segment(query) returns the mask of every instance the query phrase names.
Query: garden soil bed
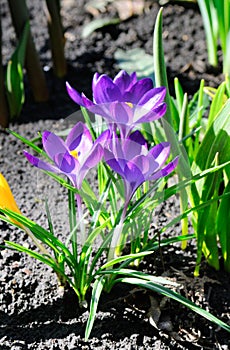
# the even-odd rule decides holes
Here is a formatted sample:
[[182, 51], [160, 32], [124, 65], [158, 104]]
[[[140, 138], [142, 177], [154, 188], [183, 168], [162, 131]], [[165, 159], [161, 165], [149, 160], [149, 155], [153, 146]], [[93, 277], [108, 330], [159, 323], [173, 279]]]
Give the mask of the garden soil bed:
[[[159, 295], [123, 285], [117, 285], [110, 294], [102, 294], [94, 327], [89, 342], [84, 342], [84, 331], [89, 311], [78, 307], [77, 300], [73, 292], [67, 289], [63, 295], [57, 287], [56, 275], [47, 267], [22, 254], [7, 250], [0, 250], [0, 350], [93, 349], [228, 349], [230, 345], [230, 338], [229, 334], [174, 301], [164, 300]], [[111, 25], [98, 30], [85, 39], [81, 39], [81, 32], [84, 25], [92, 20], [92, 14], [86, 11], [84, 0], [63, 0], [63, 24], [66, 31], [66, 55], [68, 62], [68, 74], [65, 79], [59, 80], [53, 77], [51, 57], [45, 19], [41, 1], [30, 1], [27, 2], [31, 12], [31, 24], [36, 44], [45, 70], [50, 93], [50, 102], [43, 104], [34, 103], [26, 80], [26, 100], [20, 119], [15, 123], [10, 123], [10, 128], [28, 138], [34, 138], [40, 130], [60, 131], [69, 126], [79, 115], [78, 108], [68, 97], [65, 88], [65, 80], [69, 81], [74, 87], [90, 96], [92, 76], [96, 71], [114, 76], [119, 70], [114, 58], [114, 53], [117, 48], [128, 50], [139, 47], [143, 48], [147, 53], [152, 54], [152, 37], [154, 22], [160, 6], [152, 0], [142, 15], [134, 16], [116, 25]], [[220, 54], [220, 65], [215, 71], [208, 66], [204, 32], [201, 17], [196, 5], [174, 4], [165, 5], [163, 13], [165, 55], [171, 92], [173, 95], [173, 78], [178, 76], [185, 91], [191, 96], [198, 89], [200, 80], [204, 77], [206, 85], [217, 87], [222, 80]], [[25, 147], [16, 139], [1, 129], [0, 134], [0, 171], [7, 177], [18, 204], [24, 214], [41, 225], [47, 226], [44, 204], [44, 198], [48, 199], [56, 231], [62, 239], [68, 234], [66, 190], [44, 174], [31, 167], [21, 153]], [[190, 242], [186, 250], [182, 252], [179, 245], [164, 248], [144, 261], [140, 267], [143, 271], [169, 277], [180, 283], [179, 292], [226, 322], [230, 322], [230, 277], [223, 270], [216, 272], [202, 261], [200, 278], [193, 278], [196, 253], [195, 242]], [[12, 53], [16, 40], [11, 24], [7, 4], [5, 0], [1, 4], [3, 32], [3, 57], [6, 63]], [[159, 227], [178, 214], [177, 200], [173, 199], [157, 210], [155, 214], [154, 227]], [[32, 247], [32, 243], [22, 231], [10, 228], [0, 221], [0, 245], [7, 239]], [[161, 317], [157, 327], [150, 323], [149, 312], [153, 301], [160, 305]], [[115, 10], [111, 3], [105, 12], [98, 16], [115, 16]], [[175, 226], [167, 234], [172, 236], [180, 233], [180, 226]]]

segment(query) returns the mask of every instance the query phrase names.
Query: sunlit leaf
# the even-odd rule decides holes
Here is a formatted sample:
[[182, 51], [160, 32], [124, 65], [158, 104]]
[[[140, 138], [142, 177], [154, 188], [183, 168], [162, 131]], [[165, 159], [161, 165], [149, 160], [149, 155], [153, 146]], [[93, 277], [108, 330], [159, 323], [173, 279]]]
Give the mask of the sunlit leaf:
[[135, 71], [136, 72], [139, 79], [146, 77], [150, 77], [153, 81], [154, 83], [154, 78], [153, 59], [151, 55], [147, 54], [146, 54], [144, 50], [140, 48], [134, 48], [136, 49], [127, 50], [117, 49], [115, 52], [114, 56], [120, 68], [121, 69], [126, 70], [129, 74]]
[[91, 35], [92, 33], [98, 29], [105, 27], [105, 26], [118, 24], [121, 21], [119, 20], [121, 19], [117, 18], [103, 17], [105, 18], [100, 18], [93, 20], [84, 26], [81, 35], [84, 39]]
[[25, 97], [24, 94], [23, 69], [28, 38], [29, 32], [29, 22], [27, 22], [24, 27], [21, 38], [20, 39], [17, 48], [13, 54], [7, 65], [6, 80], [6, 89], [9, 106], [11, 119], [12, 118], [16, 117], [20, 114]]

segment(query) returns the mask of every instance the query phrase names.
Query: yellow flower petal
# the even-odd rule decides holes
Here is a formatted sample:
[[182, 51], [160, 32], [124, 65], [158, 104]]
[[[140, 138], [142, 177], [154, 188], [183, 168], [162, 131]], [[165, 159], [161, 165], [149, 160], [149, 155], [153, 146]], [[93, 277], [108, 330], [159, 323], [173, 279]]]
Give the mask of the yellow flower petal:
[[[10, 188], [6, 180], [2, 174], [0, 172], [0, 208], [3, 209], [9, 209], [17, 213], [21, 214], [21, 212], [17, 205]], [[21, 226], [22, 226], [21, 224], [16, 221], [12, 219], [12, 223], [13, 222]]]

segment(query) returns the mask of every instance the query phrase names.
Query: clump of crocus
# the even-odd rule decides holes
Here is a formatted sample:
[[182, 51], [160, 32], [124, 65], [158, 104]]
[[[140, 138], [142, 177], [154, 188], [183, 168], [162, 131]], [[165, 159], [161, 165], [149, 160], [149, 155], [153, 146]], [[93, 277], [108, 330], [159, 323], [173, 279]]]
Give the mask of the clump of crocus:
[[166, 113], [166, 105], [164, 101], [166, 91], [165, 87], [154, 88], [152, 80], [149, 78], [137, 79], [136, 73], [129, 74], [123, 70], [117, 74], [113, 80], [108, 76], [104, 74], [100, 75], [95, 73], [92, 84], [93, 101], [87, 98], [83, 93], [81, 94], [71, 87], [69, 83], [66, 84], [69, 96], [78, 104], [85, 107], [91, 112], [100, 115], [105, 118], [109, 125], [117, 126], [121, 132], [122, 136], [127, 136], [137, 124], [149, 122], [159, 119]]
[[66, 175], [77, 189], [81, 189], [82, 182], [88, 171], [99, 163], [103, 156], [103, 147], [109, 135], [109, 130], [104, 131], [93, 143], [92, 137], [89, 130], [82, 122], [78, 122], [69, 133], [65, 142], [60, 137], [49, 131], [44, 131], [42, 137], [42, 141], [45, 152], [46, 152], [53, 164], [44, 161], [36, 157], [25, 151], [23, 152], [31, 164], [43, 170]]
[[165, 177], [173, 171], [177, 165], [178, 161], [178, 157], [177, 157], [166, 165], [164, 165], [170, 154], [170, 144], [167, 142], [163, 142], [153, 147], [149, 150], [148, 149], [147, 143], [142, 134], [137, 130], [129, 135], [127, 138], [119, 138], [114, 135], [106, 145], [104, 152], [104, 157], [107, 164], [117, 173], [123, 178], [125, 193], [125, 202], [120, 221], [116, 228], [115, 228], [111, 243], [109, 254], [109, 260], [120, 254], [119, 240], [121, 235], [126, 214], [129, 203], [136, 190], [146, 181], [153, 181]]

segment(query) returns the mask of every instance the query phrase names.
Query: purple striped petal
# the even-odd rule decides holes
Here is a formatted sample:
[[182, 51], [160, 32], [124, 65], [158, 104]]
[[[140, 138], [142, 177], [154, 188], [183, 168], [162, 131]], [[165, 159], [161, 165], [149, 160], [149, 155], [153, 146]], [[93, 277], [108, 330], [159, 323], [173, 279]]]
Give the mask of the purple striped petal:
[[70, 151], [76, 150], [78, 147], [80, 148], [78, 156], [82, 155], [86, 153], [91, 149], [92, 145], [92, 137], [89, 130], [88, 129], [82, 122], [78, 122], [73, 128], [68, 135], [66, 140], [66, 144]]
[[127, 140], [123, 141], [122, 147], [124, 154], [125, 159], [130, 160], [134, 159], [133, 158], [142, 154], [144, 154], [146, 155], [148, 151], [146, 147], [141, 145], [141, 144], [132, 140], [128, 139], [125, 139]]
[[149, 90], [153, 89], [153, 83], [151, 79], [149, 78], [145, 78], [136, 82], [129, 91], [125, 94], [125, 98], [127, 102], [131, 102], [131, 103], [136, 105], [139, 104], [139, 101], [142, 100], [143, 95], [147, 94], [149, 91]]
[[100, 74], [97, 72], [96, 72], [93, 77], [92, 84], [92, 90], [93, 92], [96, 87], [98, 79], [100, 78]]
[[130, 75], [125, 71], [123, 70], [116, 75], [113, 81], [119, 88], [122, 95], [127, 91], [131, 89], [132, 86], [136, 83], [137, 79], [136, 74], [135, 72]]
[[60, 170], [56, 167], [32, 155], [26, 151], [23, 152], [26, 157], [31, 164], [36, 167], [43, 170], [53, 172], [58, 174], [59, 172], [60, 174]]
[[108, 110], [108, 106], [110, 106], [110, 104], [103, 104], [97, 105], [92, 103], [91, 105], [84, 106], [92, 113], [97, 114], [101, 116], [107, 120], [109, 121], [113, 121], [113, 118], [111, 114], [109, 108]]
[[95, 106], [93, 102], [89, 99], [86, 97], [84, 93], [82, 93], [82, 102], [84, 107], [87, 108], [92, 107], [90, 106]]
[[[141, 155], [139, 155], [134, 158], [133, 158], [131, 162], [140, 170], [144, 178], [146, 178], [152, 167], [152, 164], [150, 164], [150, 162], [150, 161], [148, 157]], [[155, 162], [151, 162], [151, 163], [153, 163]]]
[[119, 159], [114, 156], [114, 153], [107, 149], [104, 149], [104, 157], [106, 162], [111, 168], [112, 169], [117, 173], [123, 177], [124, 177], [124, 169], [126, 162], [126, 161]]
[[164, 177], [171, 173], [176, 167], [178, 165], [179, 157], [176, 157], [174, 160], [169, 163], [162, 169], [161, 169], [151, 176], [150, 176], [149, 180], [156, 180], [162, 177]]
[[101, 145], [99, 144], [97, 144], [92, 150], [85, 158], [85, 160], [81, 165], [80, 169], [79, 170], [77, 181], [78, 188], [80, 188], [83, 180], [89, 170], [97, 165], [101, 160], [103, 156], [104, 152], [104, 151]]
[[54, 156], [58, 153], [66, 153], [67, 149], [67, 148], [63, 140], [58, 136], [48, 131], [44, 131], [42, 135], [42, 140], [43, 146], [45, 151], [52, 160], [54, 160]]
[[98, 138], [95, 140], [94, 145], [99, 144], [104, 148], [108, 142], [109, 138], [110, 140], [111, 135], [110, 130], [106, 129], [108, 130], [106, 130], [100, 134]]
[[152, 148], [149, 152], [149, 153], [155, 160], [158, 164], [160, 168], [165, 162], [168, 158], [170, 153], [170, 144], [167, 142], [163, 142], [159, 144], [158, 144]]
[[70, 84], [67, 81], [66, 84], [66, 88], [68, 93], [70, 97], [73, 101], [81, 106], [84, 106], [84, 103], [83, 103], [81, 94], [76, 91], [76, 90], [72, 88]]
[[59, 153], [54, 157], [54, 161], [55, 163], [62, 173], [68, 174], [74, 171], [77, 171], [79, 167], [79, 163], [77, 159], [76, 159], [67, 152], [65, 154], [61, 154]]
[[152, 107], [160, 103], [164, 100], [166, 93], [166, 88], [164, 87], [160, 87], [156, 88], [153, 88], [145, 93], [144, 96], [142, 96], [138, 104], [143, 106], [146, 105], [146, 107], [145, 108], [149, 110], [153, 108]]
[[156, 120], [160, 119], [165, 113], [167, 108], [167, 104], [163, 103], [155, 107], [151, 110], [148, 110], [144, 107], [146, 106], [139, 107], [141, 106], [137, 106], [134, 113], [133, 122], [136, 124], [143, 123], [147, 123]]
[[120, 90], [117, 85], [114, 84], [112, 80], [108, 76], [104, 75], [103, 75], [98, 78], [98, 79], [95, 85], [94, 92], [93, 90], [94, 101], [98, 104], [104, 103], [108, 103], [114, 101], [120, 101], [122, 97]]
[[124, 171], [125, 175], [125, 182], [128, 182], [131, 188], [131, 190], [129, 194], [127, 194], [131, 197], [139, 186], [146, 180], [141, 170], [137, 165], [132, 162], [128, 162], [130, 163], [127, 163]]
[[108, 109], [109, 109], [115, 123], [120, 124], [128, 124], [129, 122], [130, 116], [132, 115], [132, 111], [130, 107], [127, 104], [118, 102], [115, 102], [110, 105], [110, 107], [108, 104]]
[[129, 135], [129, 139], [141, 145], [146, 147], [147, 149], [147, 142], [142, 134], [139, 130], [137, 130], [133, 132]]

